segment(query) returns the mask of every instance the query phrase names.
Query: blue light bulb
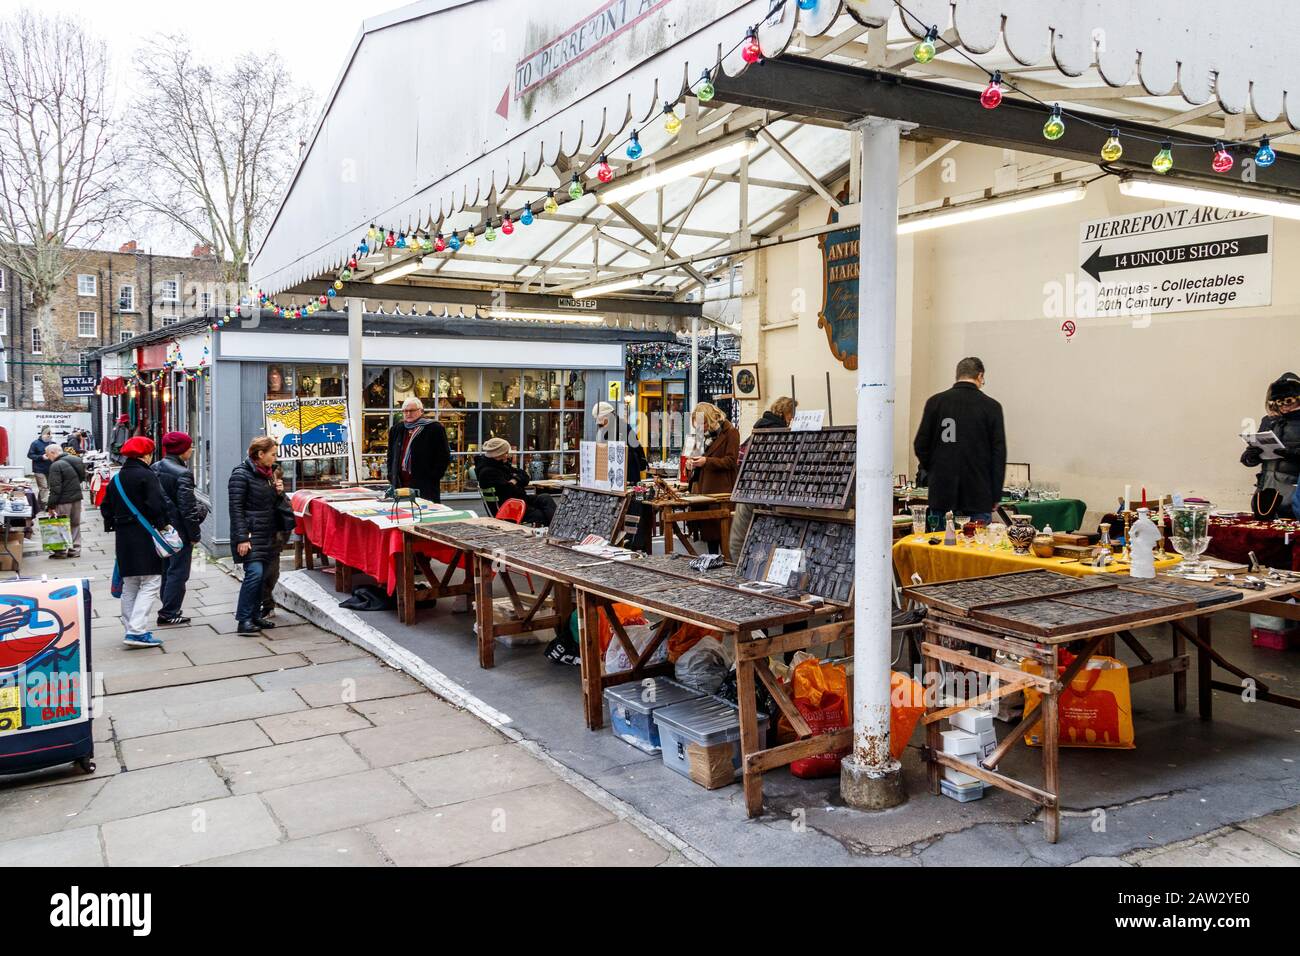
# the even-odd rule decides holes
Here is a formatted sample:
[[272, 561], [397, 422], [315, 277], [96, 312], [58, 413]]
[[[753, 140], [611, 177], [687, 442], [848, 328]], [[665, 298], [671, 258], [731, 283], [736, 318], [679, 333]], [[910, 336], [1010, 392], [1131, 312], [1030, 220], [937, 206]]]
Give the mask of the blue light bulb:
[[520, 216], [519, 221], [522, 225], [527, 226], [533, 224], [534, 218], [531, 206], [525, 206]]
[[631, 160], [637, 160], [643, 153], [643, 148], [639, 141], [637, 133], [634, 130], [631, 134], [631, 138], [626, 150], [627, 157]]
[[798, 0], [798, 7], [802, 10], [813, 10], [817, 5], [817, 0]]
[[1258, 168], [1266, 168], [1272, 165], [1276, 160], [1276, 154], [1269, 142], [1269, 138], [1264, 136], [1255, 156], [1255, 163]]
[[448, 242], [449, 247], [454, 251], [459, 249], [461, 246], [461, 241], [457, 233], [453, 232]]

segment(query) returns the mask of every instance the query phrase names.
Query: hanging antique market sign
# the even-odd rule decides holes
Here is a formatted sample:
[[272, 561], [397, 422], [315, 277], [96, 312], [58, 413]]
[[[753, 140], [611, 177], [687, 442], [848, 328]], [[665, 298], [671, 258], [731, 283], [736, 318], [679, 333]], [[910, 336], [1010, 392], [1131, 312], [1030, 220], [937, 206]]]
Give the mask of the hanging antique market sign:
[[[823, 262], [823, 306], [818, 317], [818, 326], [825, 330], [831, 352], [848, 370], [856, 369], [858, 362], [857, 330], [858, 326], [860, 252], [859, 227], [854, 226], [829, 232], [819, 238], [819, 249]], [[838, 213], [833, 210], [829, 222], [838, 222]], [[841, 195], [842, 200], [848, 198], [846, 189]]]
[[277, 442], [280, 458], [286, 460], [301, 460], [343, 457], [349, 454], [347, 403], [339, 399], [317, 398], [264, 401], [264, 409], [266, 425], [265, 433]]
[[1207, 207], [1185, 206], [1150, 210], [1126, 216], [1083, 222], [1079, 231], [1080, 314], [1100, 316], [1153, 314], [1271, 305], [1273, 249], [1273, 217]]

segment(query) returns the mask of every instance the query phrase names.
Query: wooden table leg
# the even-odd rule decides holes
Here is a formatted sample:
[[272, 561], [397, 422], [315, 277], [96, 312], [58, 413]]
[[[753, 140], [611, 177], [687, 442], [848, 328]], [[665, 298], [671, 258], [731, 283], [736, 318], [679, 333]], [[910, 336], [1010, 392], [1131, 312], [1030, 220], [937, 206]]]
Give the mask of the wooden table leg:
[[667, 556], [673, 553], [674, 523], [668, 509], [663, 509], [660, 514], [664, 543], [664, 552]]
[[315, 569], [315, 562], [314, 560], [315, 550], [309, 539], [304, 534], [303, 541], [305, 566], [309, 571]]
[[[746, 659], [737, 660], [737, 697], [739, 708], [744, 797], [748, 816], [752, 818], [762, 814], [762, 772], [751, 772], [746, 763], [745, 757], [764, 749], [765, 742], [760, 741], [756, 708], [754, 661]], [[729, 636], [738, 641], [740, 635], [724, 635], [724, 641]]]
[[578, 591], [578, 610], [580, 621], [580, 637], [581, 679], [583, 690], [584, 714], [586, 725], [591, 731], [603, 728], [602, 666], [599, 637], [600, 631], [600, 606], [598, 600], [584, 592]]
[[[1205, 721], [1211, 721], [1213, 716], [1212, 659], [1207, 650], [1198, 646], [1197, 653], [1198, 697], [1200, 718]], [[1212, 636], [1211, 619], [1207, 614], [1196, 618], [1197, 635], [1207, 648], [1212, 646]]]
[[[931, 657], [922, 655], [922, 685], [926, 688], [941, 688], [939, 681], [940, 675], [938, 661]], [[927, 763], [927, 777], [931, 794], [941, 795], [941, 783], [944, 773], [943, 766], [928, 756]], [[926, 725], [926, 741], [927, 755], [942, 751], [941, 722], [937, 720]], [[926, 692], [927, 711], [939, 709], [942, 704], [942, 695], [937, 692]], [[927, 629], [927, 635], [937, 643], [939, 636], [930, 634]]]
[[475, 607], [480, 667], [487, 669], [494, 667], [495, 634], [494, 629], [494, 611], [492, 595], [493, 578], [489, 559], [476, 555], [473, 560], [476, 568], [475, 587]]
[[335, 564], [335, 586], [336, 592], [343, 593], [350, 593], [352, 589], [353, 568], [346, 565], [336, 559]]
[[720, 520], [720, 549], [725, 561], [731, 562], [731, 557], [729, 548], [729, 544], [731, 521], [731, 517], [725, 517]]
[[[1047, 696], [1042, 707], [1043, 721], [1043, 743], [1044, 791], [1051, 795], [1053, 801], [1052, 805], [1044, 808], [1044, 822], [1046, 841], [1054, 844], [1059, 840], [1060, 822], [1059, 750], [1059, 728], [1058, 691], [1052, 691]], [[1057, 646], [1051, 646], [1050, 659], [1044, 666], [1044, 674], [1057, 674], [1059, 650]]]
[[574, 609], [574, 599], [572, 586], [557, 582], [555, 586], [555, 605], [557, 618], [560, 623], [557, 627], [557, 633], [571, 617]]
[[396, 555], [395, 569], [397, 580], [397, 606], [399, 621], [404, 624], [412, 624], [414, 619], [414, 569], [413, 550], [409, 535], [402, 534], [402, 550]]
[[[1174, 693], [1174, 709], [1176, 713], [1184, 713], [1187, 705], [1187, 674], [1185, 669], [1173, 673]], [[1181, 632], [1176, 628], [1171, 627], [1172, 637], [1172, 658], [1177, 659], [1186, 655], [1186, 642]]]

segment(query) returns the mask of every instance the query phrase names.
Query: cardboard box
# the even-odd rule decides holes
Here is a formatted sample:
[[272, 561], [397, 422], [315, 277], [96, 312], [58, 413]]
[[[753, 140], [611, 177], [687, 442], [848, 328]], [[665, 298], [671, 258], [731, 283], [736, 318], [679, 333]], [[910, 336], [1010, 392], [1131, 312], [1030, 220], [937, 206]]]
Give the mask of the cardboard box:
[[981, 758], [986, 757], [997, 747], [997, 739], [996, 732], [991, 728], [978, 734], [980, 747], [979, 753]]
[[949, 719], [951, 728], [973, 734], [979, 734], [993, 730], [993, 716], [991, 712], [980, 708], [969, 708], [952, 715]]
[[948, 730], [941, 733], [944, 752], [956, 756], [974, 755], [980, 753], [980, 740], [979, 735], [961, 730]]

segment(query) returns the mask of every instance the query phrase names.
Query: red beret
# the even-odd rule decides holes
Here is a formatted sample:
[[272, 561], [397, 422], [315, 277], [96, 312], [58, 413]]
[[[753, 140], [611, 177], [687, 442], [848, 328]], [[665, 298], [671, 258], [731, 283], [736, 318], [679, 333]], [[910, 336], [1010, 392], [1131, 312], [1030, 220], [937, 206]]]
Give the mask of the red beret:
[[186, 432], [174, 431], [162, 435], [162, 446], [165, 454], [181, 455], [192, 446], [192, 439]]
[[153, 454], [155, 450], [155, 443], [149, 438], [142, 436], [137, 436], [130, 439], [121, 446], [121, 454], [126, 457], [137, 458]]

